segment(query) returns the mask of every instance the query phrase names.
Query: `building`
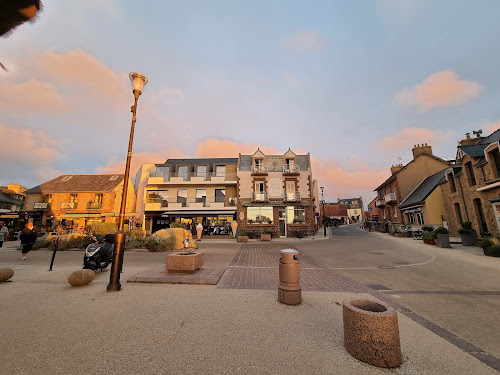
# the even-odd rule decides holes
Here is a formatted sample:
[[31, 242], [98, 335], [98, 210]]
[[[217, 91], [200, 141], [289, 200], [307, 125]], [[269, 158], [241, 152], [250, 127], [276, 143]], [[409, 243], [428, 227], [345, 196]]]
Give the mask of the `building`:
[[237, 204], [237, 158], [207, 158], [205, 159], [168, 159], [164, 164], [143, 164], [137, 173], [135, 183], [137, 195], [136, 209], [140, 216], [144, 228], [149, 233], [168, 227], [173, 223], [180, 223], [185, 227], [193, 228], [200, 222], [204, 227], [205, 235], [229, 235], [231, 231], [230, 225], [236, 216]]
[[349, 222], [360, 222], [364, 221], [364, 209], [362, 197], [357, 198], [338, 198], [338, 203], [346, 205], [347, 209], [347, 215], [349, 219]]
[[435, 227], [443, 226], [447, 226], [447, 216], [444, 204], [442, 188], [442, 184], [446, 182], [445, 173], [447, 169], [443, 170], [433, 175], [426, 178], [403, 200], [399, 206], [403, 216], [403, 221], [407, 224], [415, 225], [419, 226], [428, 225]]
[[24, 193], [27, 189], [20, 184], [10, 184], [7, 186], [0, 186], [0, 220], [5, 222], [8, 227], [17, 227], [19, 216], [19, 212], [23, 209], [25, 197]]
[[365, 211], [365, 219], [378, 222], [383, 216], [382, 211], [377, 205], [378, 197], [375, 197], [368, 205], [367, 207], [368, 211]]
[[[97, 174], [95, 175], [62, 175], [26, 191], [25, 211], [27, 216], [34, 221], [48, 227], [54, 227], [60, 225], [84, 227], [93, 221], [108, 222], [118, 222], [124, 179], [124, 174]], [[126, 219], [137, 216], [134, 210], [135, 194], [133, 188], [129, 188], [127, 193], [126, 208]], [[129, 186], [133, 185], [129, 180]]]
[[450, 233], [456, 235], [463, 221], [470, 221], [473, 227], [479, 234], [484, 235], [489, 233], [498, 236], [500, 232], [500, 154], [499, 150], [500, 136], [500, 129], [486, 137], [481, 137], [481, 131], [474, 132], [478, 137], [471, 138], [469, 132], [464, 140], [460, 141], [457, 148], [456, 165], [446, 170], [446, 183], [442, 185]]
[[317, 229], [317, 221], [315, 217], [317, 210], [317, 184], [312, 177], [310, 155], [297, 155], [290, 149], [283, 155], [266, 155], [259, 149], [252, 155], [239, 155], [237, 172], [238, 178], [238, 212], [237, 217], [238, 229], [248, 232], [270, 231], [279, 236], [294, 236], [300, 231], [306, 231], [310, 234], [315, 233]]
[[330, 219], [336, 219], [340, 221], [345, 224], [349, 222], [349, 217], [347, 208], [347, 204], [335, 203], [331, 203], [325, 202], [321, 210], [322, 216], [328, 217]]
[[432, 147], [425, 144], [421, 145], [415, 145], [412, 150], [413, 158], [408, 164], [404, 165], [400, 164], [391, 167], [391, 176], [374, 190], [377, 194], [376, 206], [381, 209], [382, 217], [379, 217], [379, 221], [388, 221], [393, 223], [400, 224], [404, 222], [399, 207], [401, 203], [425, 178], [443, 170], [451, 165], [451, 163], [432, 154]]

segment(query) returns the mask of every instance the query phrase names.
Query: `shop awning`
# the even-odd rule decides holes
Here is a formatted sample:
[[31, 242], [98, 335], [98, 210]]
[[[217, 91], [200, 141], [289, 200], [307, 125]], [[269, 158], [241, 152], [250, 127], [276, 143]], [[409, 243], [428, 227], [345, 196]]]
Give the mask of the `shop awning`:
[[204, 210], [206, 211], [171, 211], [163, 212], [161, 216], [163, 217], [174, 216], [203, 216], [224, 215], [231, 216], [235, 214], [236, 210], [228, 211], [210, 211]]
[[0, 218], [8, 218], [12, 219], [19, 218], [19, 213], [15, 212], [11, 212], [13, 213], [2, 213], [0, 214]]

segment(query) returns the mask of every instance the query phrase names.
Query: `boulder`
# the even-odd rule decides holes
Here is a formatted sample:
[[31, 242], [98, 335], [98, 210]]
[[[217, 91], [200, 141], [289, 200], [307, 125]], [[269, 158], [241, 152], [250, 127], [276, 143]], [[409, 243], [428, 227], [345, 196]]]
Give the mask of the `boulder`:
[[8, 280], [14, 275], [14, 271], [12, 269], [8, 268], [0, 268], [0, 282], [4, 282]]
[[87, 269], [81, 269], [83, 270], [78, 270], [72, 273], [68, 278], [68, 282], [73, 286], [81, 286], [89, 284], [95, 277], [95, 275], [94, 271]]

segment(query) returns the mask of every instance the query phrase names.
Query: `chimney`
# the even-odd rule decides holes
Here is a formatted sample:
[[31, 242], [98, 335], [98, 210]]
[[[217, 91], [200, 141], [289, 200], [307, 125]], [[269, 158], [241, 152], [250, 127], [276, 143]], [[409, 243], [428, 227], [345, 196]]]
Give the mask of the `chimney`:
[[414, 145], [414, 147], [412, 150], [413, 155], [413, 159], [414, 159], [421, 154], [425, 152], [426, 153], [430, 155], [433, 155], [432, 151], [432, 147], [427, 145], [427, 143], [421, 145], [420, 144]]
[[391, 175], [393, 175], [403, 168], [402, 164], [399, 164], [391, 166]]
[[473, 145], [479, 143], [482, 139], [483, 141], [484, 137], [481, 137], [482, 131], [483, 130], [479, 130], [477, 131], [473, 131], [473, 132], [476, 136], [476, 138], [471, 138], [470, 133], [466, 133], [466, 139], [459, 141], [459, 145], [462, 146], [466, 146]]

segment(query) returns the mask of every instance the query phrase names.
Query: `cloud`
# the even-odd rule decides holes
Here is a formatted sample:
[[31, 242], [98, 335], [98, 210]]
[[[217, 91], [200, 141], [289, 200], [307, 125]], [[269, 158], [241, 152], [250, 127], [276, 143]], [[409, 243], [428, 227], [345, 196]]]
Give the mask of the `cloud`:
[[9, 182], [23, 181], [28, 180], [33, 183], [40, 180], [45, 181], [57, 176], [60, 172], [51, 167], [61, 156], [59, 150], [62, 144], [42, 131], [33, 131], [25, 129], [15, 129], [0, 122], [0, 134], [2, 134], [2, 147], [0, 147], [0, 160], [3, 160], [0, 167], [0, 171], [2, 176], [2, 181]]
[[500, 129], [500, 121], [498, 122], [492, 123], [488, 123], [485, 125], [484, 126], [485, 130], [485, 134], [481, 134], [484, 136], [486, 136], [494, 132], [499, 129]]
[[314, 31], [307, 30], [303, 30], [292, 34], [285, 39], [281, 43], [281, 47], [288, 51], [304, 53], [305, 52], [309, 52], [322, 51], [328, 49], [330, 45], [329, 41], [320, 34]]
[[280, 154], [275, 148], [271, 147], [247, 143], [238, 143], [228, 140], [221, 140], [212, 138], [204, 141], [198, 144], [195, 151], [195, 157], [199, 158], [222, 157], [238, 157], [239, 153], [246, 154], [253, 154], [260, 146], [261, 152], [272, 154]]
[[446, 107], [457, 106], [473, 98], [479, 94], [482, 88], [479, 83], [471, 81], [460, 80], [455, 72], [448, 69], [433, 74], [426, 78], [422, 83], [418, 84], [413, 88], [404, 90], [396, 93], [394, 99], [396, 103], [402, 106], [418, 106], [420, 110], [425, 111], [437, 107]]
[[383, 138], [375, 144], [374, 149], [379, 152], [390, 153], [401, 150], [409, 150], [416, 144], [426, 143], [430, 145], [434, 145], [438, 143], [444, 143], [451, 139], [455, 134], [452, 132], [437, 131], [426, 128], [409, 127], [400, 130], [399, 132], [392, 136], [388, 136]]

